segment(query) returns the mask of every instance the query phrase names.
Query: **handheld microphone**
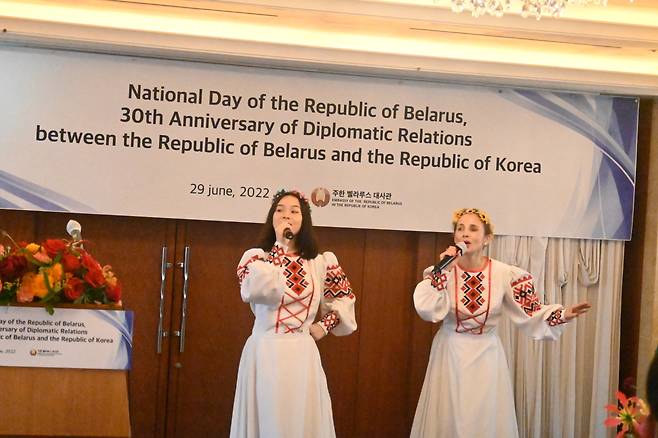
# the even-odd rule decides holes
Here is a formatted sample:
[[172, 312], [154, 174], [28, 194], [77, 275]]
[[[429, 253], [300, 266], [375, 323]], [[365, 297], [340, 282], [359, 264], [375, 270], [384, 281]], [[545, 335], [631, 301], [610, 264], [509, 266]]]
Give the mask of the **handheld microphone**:
[[284, 229], [283, 234], [286, 239], [291, 240], [294, 238], [294, 235], [291, 229], [291, 228], [288, 227]]
[[463, 242], [460, 242], [455, 245], [457, 248], [457, 254], [452, 256], [448, 255], [444, 256], [435, 266], [432, 272], [435, 274], [440, 272], [448, 266], [451, 262], [462, 254], [467, 249], [467, 245]]
[[78, 242], [82, 240], [81, 231], [81, 227], [80, 223], [74, 220], [69, 220], [69, 221], [66, 226], [66, 230], [69, 235], [73, 238], [74, 242]]

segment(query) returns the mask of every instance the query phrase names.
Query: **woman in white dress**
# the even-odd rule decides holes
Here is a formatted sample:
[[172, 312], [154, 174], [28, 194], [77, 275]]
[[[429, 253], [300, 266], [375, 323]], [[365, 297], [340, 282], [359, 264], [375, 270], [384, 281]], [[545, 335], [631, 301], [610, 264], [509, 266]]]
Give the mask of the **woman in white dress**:
[[558, 339], [566, 323], [585, 313], [591, 305], [582, 303], [566, 308], [559, 304], [542, 305], [535, 293], [532, 275], [523, 270], [487, 257], [482, 253], [493, 238], [493, 226], [488, 215], [478, 208], [459, 209], [453, 216], [454, 240], [456, 244], [462, 242], [467, 246], [461, 256], [453, 245], [439, 256], [456, 256], [455, 260], [440, 272], [429, 266], [424, 272], [424, 280], [417, 285], [414, 294], [414, 305], [420, 317], [427, 321], [443, 323], [433, 341], [428, 365], [411, 432], [411, 438], [449, 437], [454, 438], [518, 438], [518, 432], [510, 374], [502, 345], [496, 329], [503, 312], [527, 335], [535, 339]]
[[234, 403], [230, 438], [335, 438], [330, 396], [316, 343], [330, 332], [338, 336], [348, 335], [356, 329], [354, 306], [355, 298], [348, 280], [332, 252], [318, 253], [307, 199], [297, 191], [280, 191], [275, 195], [265, 223], [263, 237], [259, 248], [246, 250], [237, 269], [242, 300], [250, 304], [255, 320], [251, 336], [246, 341], [240, 362]]

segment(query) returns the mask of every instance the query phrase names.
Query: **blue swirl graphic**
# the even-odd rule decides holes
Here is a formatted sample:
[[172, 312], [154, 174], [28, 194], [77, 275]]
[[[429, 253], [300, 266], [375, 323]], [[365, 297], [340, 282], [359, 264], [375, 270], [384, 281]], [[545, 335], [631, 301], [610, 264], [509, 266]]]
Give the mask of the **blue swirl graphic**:
[[[502, 96], [520, 106], [554, 121], [576, 132], [590, 141], [592, 146], [600, 158], [597, 169], [592, 169], [597, 176], [590, 187], [578, 187], [575, 191], [590, 190], [587, 204], [583, 206], [576, 193], [572, 196], [569, 208], [565, 213], [565, 218], [560, 228], [573, 231], [574, 224], [580, 223], [577, 233], [592, 238], [627, 240], [631, 238], [633, 204], [636, 176], [638, 100], [634, 98], [547, 92], [531, 90], [506, 90], [499, 92]], [[574, 219], [573, 212], [578, 212], [582, 216]]]
[[[60, 212], [70, 212], [93, 213], [94, 209], [67, 196], [56, 192], [50, 189], [38, 185], [4, 171], [0, 170], [0, 208], [38, 210]], [[8, 194], [13, 196], [10, 201]]]

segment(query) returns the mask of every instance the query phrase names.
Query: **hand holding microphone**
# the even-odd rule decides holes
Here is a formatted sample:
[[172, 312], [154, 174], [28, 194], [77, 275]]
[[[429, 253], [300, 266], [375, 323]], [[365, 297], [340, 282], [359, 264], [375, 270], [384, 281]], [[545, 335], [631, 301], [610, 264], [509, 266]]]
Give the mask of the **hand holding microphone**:
[[454, 253], [450, 254], [446, 254], [446, 253], [451, 251], [447, 251], [441, 259], [435, 266], [432, 271], [434, 274], [438, 273], [442, 271], [449, 265], [458, 257], [462, 255], [465, 250], [466, 252], [467, 246], [464, 242], [459, 242], [455, 245], [456, 247]]
[[287, 221], [282, 221], [275, 226], [275, 231], [276, 237], [281, 243], [285, 243], [284, 239], [289, 241], [295, 238], [292, 228], [291, 224]]

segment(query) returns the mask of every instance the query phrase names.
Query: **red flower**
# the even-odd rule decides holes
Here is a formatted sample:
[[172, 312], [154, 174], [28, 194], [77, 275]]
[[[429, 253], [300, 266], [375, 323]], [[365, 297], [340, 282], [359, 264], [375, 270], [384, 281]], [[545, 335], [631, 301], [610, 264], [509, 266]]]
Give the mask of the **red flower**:
[[11, 282], [22, 276], [27, 270], [28, 264], [27, 260], [24, 256], [20, 255], [11, 255], [0, 261], [0, 277], [6, 281]]
[[82, 252], [81, 255], [80, 259], [82, 266], [88, 270], [97, 269], [101, 269], [100, 265], [90, 254], [86, 252]]
[[66, 249], [67, 245], [63, 240], [59, 239], [47, 239], [42, 245], [42, 247], [47, 253], [50, 257], [54, 257], [58, 254], [63, 252]]
[[114, 302], [118, 302], [121, 300], [122, 288], [120, 283], [116, 282], [115, 286], [110, 286], [109, 284], [106, 288], [106, 295], [109, 300]]
[[84, 276], [83, 279], [93, 287], [96, 288], [102, 287], [105, 283], [105, 278], [101, 269], [99, 267], [93, 268], [88, 271]]
[[105, 284], [105, 278], [102, 269], [100, 265], [92, 256], [85, 252], [81, 253], [81, 263], [83, 267], [87, 269], [87, 273], [84, 276], [84, 280], [88, 283], [95, 288], [99, 288]]
[[74, 272], [80, 269], [81, 265], [80, 260], [74, 255], [69, 253], [65, 253], [62, 257], [61, 262], [63, 266], [65, 272]]
[[68, 279], [68, 280], [64, 288], [64, 295], [67, 300], [73, 301], [83, 295], [84, 289], [84, 282], [76, 277], [72, 277]]

